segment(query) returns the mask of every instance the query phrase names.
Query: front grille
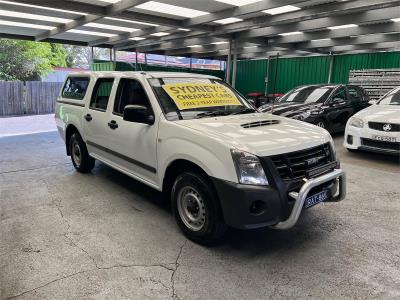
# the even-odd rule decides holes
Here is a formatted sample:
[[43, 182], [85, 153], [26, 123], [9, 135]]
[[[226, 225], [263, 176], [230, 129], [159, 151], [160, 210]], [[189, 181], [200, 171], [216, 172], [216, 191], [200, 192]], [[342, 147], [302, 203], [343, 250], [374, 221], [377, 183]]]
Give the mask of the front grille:
[[315, 168], [323, 166], [333, 161], [333, 157], [331, 148], [328, 142], [322, 145], [302, 150], [289, 153], [272, 156], [271, 155], [271, 159], [275, 166], [281, 178], [288, 181], [301, 179], [306, 177], [308, 171]]
[[370, 147], [378, 148], [380, 149], [400, 151], [400, 142], [387, 142], [375, 140], [364, 138], [362, 138], [361, 141], [362, 145]]
[[387, 123], [377, 122], [368, 122], [369, 128], [380, 131], [395, 132], [400, 132], [400, 124]]
[[248, 123], [242, 124], [241, 127], [245, 128], [249, 128], [265, 126], [270, 125], [278, 124], [280, 122], [277, 120], [263, 120], [265, 121], [260, 121]]

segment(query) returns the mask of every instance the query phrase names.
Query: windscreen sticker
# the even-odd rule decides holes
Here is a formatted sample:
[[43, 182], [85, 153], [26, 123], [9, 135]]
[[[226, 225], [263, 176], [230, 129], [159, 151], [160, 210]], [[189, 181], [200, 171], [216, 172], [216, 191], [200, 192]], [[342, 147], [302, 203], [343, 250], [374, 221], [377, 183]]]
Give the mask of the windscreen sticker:
[[172, 99], [180, 110], [208, 107], [224, 106], [229, 105], [242, 105], [241, 103], [232, 91], [228, 88], [220, 84], [202, 83], [177, 83], [175, 84], [169, 84], [163, 85], [163, 88]]

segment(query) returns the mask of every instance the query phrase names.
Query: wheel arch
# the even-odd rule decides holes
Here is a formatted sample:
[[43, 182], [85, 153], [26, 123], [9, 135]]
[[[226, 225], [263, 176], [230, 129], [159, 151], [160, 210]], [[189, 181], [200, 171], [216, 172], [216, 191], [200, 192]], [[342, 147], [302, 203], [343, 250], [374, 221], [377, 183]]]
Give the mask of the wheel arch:
[[200, 165], [190, 160], [182, 158], [178, 158], [170, 162], [165, 170], [162, 183], [162, 191], [165, 195], [167, 199], [169, 199], [173, 184], [174, 184], [176, 177], [180, 174], [184, 172], [191, 171], [201, 174], [205, 179], [207, 179], [212, 186], [213, 189], [215, 189], [214, 185], [213, 185], [209, 175]]
[[325, 127], [324, 129], [328, 130], [328, 131], [332, 129], [332, 122], [330, 121], [328, 116], [326, 115], [322, 115], [320, 116], [319, 116], [315, 119], [314, 124], [317, 125], [319, 121], [321, 121], [325, 123]]

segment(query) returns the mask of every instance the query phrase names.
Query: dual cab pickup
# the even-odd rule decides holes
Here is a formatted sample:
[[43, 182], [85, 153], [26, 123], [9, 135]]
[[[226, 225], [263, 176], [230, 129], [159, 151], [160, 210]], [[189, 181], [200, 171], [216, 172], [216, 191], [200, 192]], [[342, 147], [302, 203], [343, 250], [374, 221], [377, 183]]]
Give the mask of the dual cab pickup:
[[295, 225], [302, 210], [324, 201], [340, 201], [345, 195], [345, 175], [339, 166], [331, 136], [326, 130], [307, 123], [257, 111], [237, 92], [219, 78], [189, 73], [146, 72], [89, 72], [69, 74], [56, 104], [56, 122], [60, 134], [65, 141], [67, 154], [71, 156], [73, 164], [78, 172], [90, 172], [98, 160], [164, 193], [170, 200], [177, 223], [187, 237], [199, 243], [206, 244], [212, 243], [221, 238], [228, 226], [245, 229], [269, 226], [279, 229], [288, 229]]

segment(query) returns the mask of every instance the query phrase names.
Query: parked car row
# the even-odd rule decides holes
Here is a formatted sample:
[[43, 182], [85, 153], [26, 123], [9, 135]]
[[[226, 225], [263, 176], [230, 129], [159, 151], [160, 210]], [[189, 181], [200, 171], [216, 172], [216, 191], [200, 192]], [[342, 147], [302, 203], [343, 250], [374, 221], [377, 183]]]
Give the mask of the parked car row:
[[365, 90], [360, 87], [352, 85], [309, 85], [295, 88], [284, 95], [273, 104], [261, 107], [260, 110], [263, 112], [271, 112], [274, 114], [299, 120], [314, 124], [327, 130], [332, 133], [344, 130], [347, 120], [358, 111], [369, 106], [369, 97]]
[[260, 111], [304, 121], [326, 129], [332, 133], [345, 131], [344, 145], [349, 151], [364, 150], [396, 155], [400, 155], [400, 87], [391, 91], [376, 102], [371, 101], [365, 90], [359, 86], [351, 85], [309, 85], [298, 87], [288, 92], [274, 103], [261, 106]]

